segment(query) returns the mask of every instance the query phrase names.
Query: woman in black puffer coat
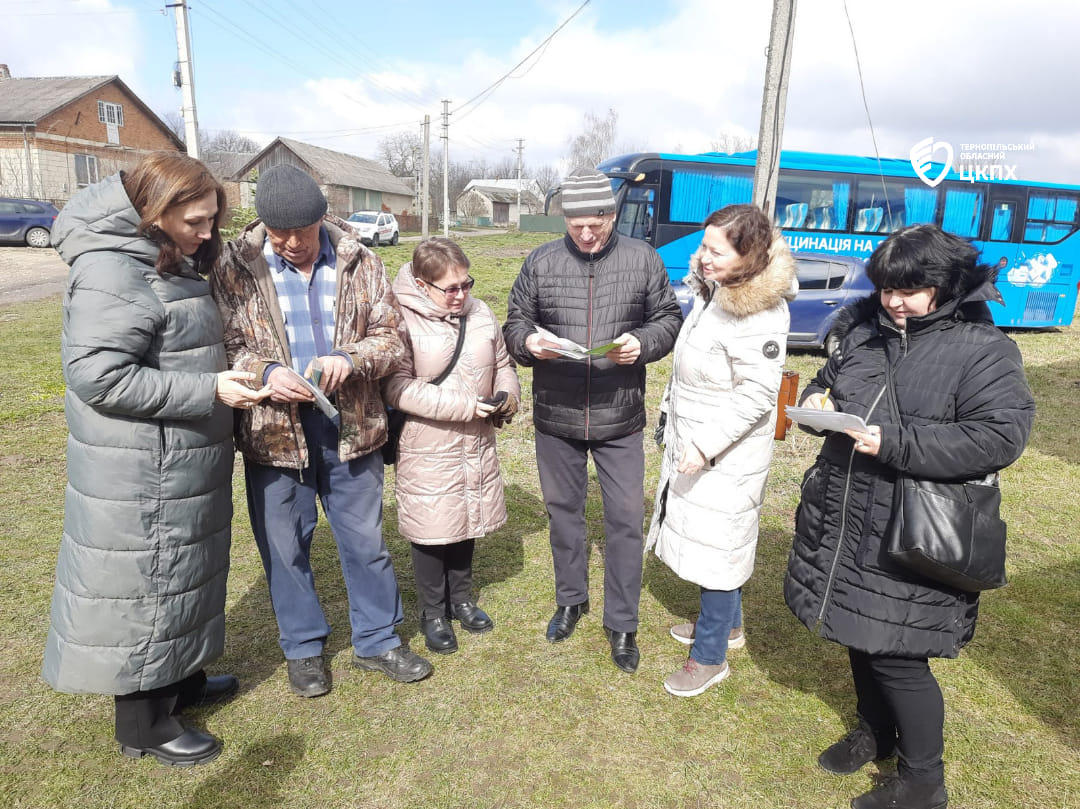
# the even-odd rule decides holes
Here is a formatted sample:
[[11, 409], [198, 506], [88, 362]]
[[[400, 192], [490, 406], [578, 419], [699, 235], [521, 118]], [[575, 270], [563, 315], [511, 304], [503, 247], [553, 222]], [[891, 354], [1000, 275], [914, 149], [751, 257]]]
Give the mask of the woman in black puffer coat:
[[[923, 579], [886, 556], [882, 542], [891, 518], [894, 484], [898, 474], [945, 480], [979, 479], [1012, 464], [1024, 450], [1034, 418], [1034, 404], [1017, 346], [993, 325], [987, 301], [1002, 302], [993, 282], [996, 271], [978, 263], [978, 251], [969, 243], [930, 225], [916, 225], [894, 233], [874, 251], [866, 270], [878, 293], [845, 309], [837, 323], [844, 335], [841, 345], [802, 394], [802, 405], [855, 413], [871, 425], [869, 433], [828, 433], [816, 462], [805, 475], [785, 587], [785, 599], [792, 612], [815, 633], [848, 647], [857, 698], [858, 727], [819, 756], [821, 767], [836, 774], [851, 774], [870, 761], [897, 754], [899, 779], [853, 800], [852, 809], [942, 809], [947, 803], [942, 762], [944, 709], [941, 692], [927, 662], [930, 657], [955, 657], [974, 634], [979, 596]], [[886, 365], [891, 367], [900, 423], [886, 389]]]

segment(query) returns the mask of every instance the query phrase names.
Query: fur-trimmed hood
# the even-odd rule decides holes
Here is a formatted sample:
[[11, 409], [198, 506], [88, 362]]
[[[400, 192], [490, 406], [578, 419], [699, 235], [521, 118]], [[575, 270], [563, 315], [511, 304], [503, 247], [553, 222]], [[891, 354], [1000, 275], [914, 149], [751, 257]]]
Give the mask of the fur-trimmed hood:
[[690, 262], [690, 273], [684, 281], [698, 295], [707, 299], [711, 296], [716, 305], [736, 317], [745, 317], [774, 307], [782, 300], [793, 300], [798, 291], [795, 262], [788, 245], [779, 230], [774, 230], [774, 237], [769, 249], [769, 261], [765, 270], [742, 284], [729, 287], [703, 278], [700, 264], [701, 246], [692, 256]]

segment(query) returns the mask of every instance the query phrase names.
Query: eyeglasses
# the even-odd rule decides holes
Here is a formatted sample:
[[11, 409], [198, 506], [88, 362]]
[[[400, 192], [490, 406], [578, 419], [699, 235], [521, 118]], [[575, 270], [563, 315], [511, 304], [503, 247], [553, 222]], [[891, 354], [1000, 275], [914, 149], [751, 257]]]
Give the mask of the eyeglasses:
[[475, 284], [475, 280], [471, 276], [467, 276], [467, 281], [459, 286], [457, 285], [445, 288], [440, 287], [433, 283], [426, 281], [423, 282], [429, 286], [438, 290], [448, 297], [455, 297], [459, 294], [468, 294]]

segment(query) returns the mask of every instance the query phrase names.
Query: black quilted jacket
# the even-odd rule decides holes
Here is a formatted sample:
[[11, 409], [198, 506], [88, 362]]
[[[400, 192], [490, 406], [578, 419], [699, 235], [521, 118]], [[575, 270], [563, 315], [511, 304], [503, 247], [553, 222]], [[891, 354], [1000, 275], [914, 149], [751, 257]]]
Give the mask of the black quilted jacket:
[[[899, 332], [880, 308], [876, 295], [858, 302], [843, 313], [846, 333], [840, 348], [808, 386], [802, 397], [829, 388], [839, 410], [856, 413], [882, 428], [881, 449], [876, 459], [853, 451], [853, 441], [843, 433], [828, 433], [817, 460], [804, 476], [785, 588], [785, 601], [799, 620], [826, 638], [869, 653], [916, 657], [954, 657], [973, 635], [978, 607], [978, 594], [963, 593], [916, 576], [884, 555], [882, 538], [891, 517], [894, 482], [898, 472], [943, 480], [977, 478], [1010, 465], [1021, 455], [1033, 424], [1034, 404], [1016, 344], [993, 325], [986, 301], [998, 297], [993, 285], [987, 282], [959, 302], [955, 301], [924, 317], [909, 319], [907, 333]], [[895, 391], [904, 426], [899, 425], [884, 392], [886, 363], [892, 363]]]
[[[526, 259], [510, 294], [504, 334], [509, 353], [520, 364], [534, 367], [532, 389], [534, 426], [543, 433], [571, 439], [612, 440], [643, 429], [646, 419], [644, 404], [646, 364], [661, 358], [672, 350], [683, 319], [661, 259], [647, 243], [613, 234], [605, 248], [592, 256], [580, 252], [568, 236], [539, 246]], [[560, 359], [537, 361], [525, 347], [525, 340], [539, 326], [589, 348], [606, 343], [628, 331], [641, 342], [641, 356], [633, 365], [617, 365], [603, 357], [583, 361]]]

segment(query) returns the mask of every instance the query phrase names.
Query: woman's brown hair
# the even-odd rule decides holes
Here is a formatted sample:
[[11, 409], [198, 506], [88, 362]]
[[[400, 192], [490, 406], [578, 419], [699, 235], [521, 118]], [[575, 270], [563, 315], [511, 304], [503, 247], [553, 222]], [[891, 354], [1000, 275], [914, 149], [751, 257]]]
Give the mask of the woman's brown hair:
[[221, 253], [222, 243], [219, 227], [225, 214], [226, 202], [224, 189], [203, 163], [180, 152], [160, 151], [146, 155], [132, 171], [122, 173], [122, 181], [125, 191], [140, 217], [139, 233], [154, 241], [160, 249], [156, 267], [159, 274], [176, 273], [181, 269], [185, 256], [171, 238], [154, 223], [168, 210], [197, 200], [212, 192], [216, 195], [218, 211], [214, 219], [210, 239], [202, 243], [193, 256], [196, 271], [208, 272]]
[[434, 236], [420, 242], [414, 250], [412, 260], [412, 271], [415, 278], [430, 283], [442, 276], [452, 265], [468, 270], [471, 264], [461, 247], [450, 238]]
[[774, 237], [773, 228], [767, 216], [756, 206], [745, 204], [728, 206], [712, 213], [703, 223], [703, 228], [714, 226], [722, 229], [727, 240], [738, 253], [741, 259], [738, 269], [730, 275], [724, 283], [731, 286], [743, 283], [764, 271], [769, 263], [769, 250]]

